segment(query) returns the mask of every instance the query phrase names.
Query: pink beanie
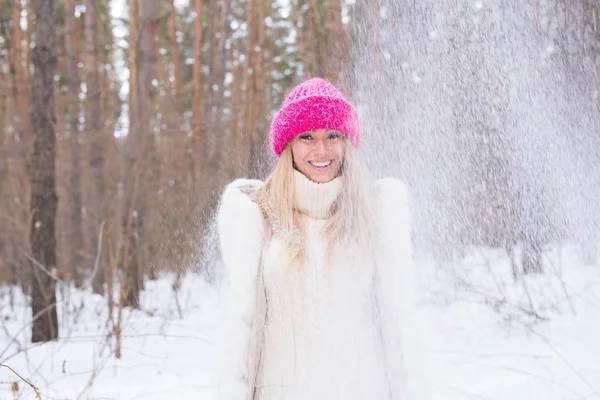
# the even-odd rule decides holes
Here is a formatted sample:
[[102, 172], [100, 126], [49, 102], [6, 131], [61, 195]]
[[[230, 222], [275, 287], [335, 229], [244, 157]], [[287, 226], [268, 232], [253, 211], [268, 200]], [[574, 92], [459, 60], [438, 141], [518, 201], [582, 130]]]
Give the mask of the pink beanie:
[[323, 129], [335, 130], [345, 134], [357, 149], [360, 141], [358, 118], [356, 110], [343, 96], [338, 89], [326, 80], [319, 78], [312, 78], [302, 83], [292, 90], [285, 99], [280, 109], [273, 119], [270, 132], [273, 150], [278, 158], [289, 141], [299, 135], [306, 132]]

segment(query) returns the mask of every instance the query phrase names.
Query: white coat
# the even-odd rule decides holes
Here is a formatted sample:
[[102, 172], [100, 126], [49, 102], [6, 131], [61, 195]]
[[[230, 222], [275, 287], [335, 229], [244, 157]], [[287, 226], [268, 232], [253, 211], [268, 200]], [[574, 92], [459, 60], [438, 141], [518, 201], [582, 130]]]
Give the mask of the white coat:
[[397, 179], [386, 179], [375, 182], [375, 242], [371, 253], [359, 248], [348, 249], [336, 244], [327, 262], [326, 241], [319, 235], [327, 220], [327, 211], [339, 192], [341, 185], [340, 178], [326, 184], [316, 184], [296, 172], [296, 207], [304, 217], [306, 260], [302, 266], [291, 265], [289, 252], [279, 235], [265, 235], [263, 219], [260, 210], [247, 194], [263, 184], [254, 180], [237, 180], [227, 186], [222, 197], [217, 218], [220, 245], [226, 273], [225, 303], [227, 331], [222, 337], [223, 361], [220, 386], [222, 400], [425, 400], [429, 398], [421, 374], [421, 354], [417, 338], [420, 333], [414, 320], [415, 288], [407, 189]]

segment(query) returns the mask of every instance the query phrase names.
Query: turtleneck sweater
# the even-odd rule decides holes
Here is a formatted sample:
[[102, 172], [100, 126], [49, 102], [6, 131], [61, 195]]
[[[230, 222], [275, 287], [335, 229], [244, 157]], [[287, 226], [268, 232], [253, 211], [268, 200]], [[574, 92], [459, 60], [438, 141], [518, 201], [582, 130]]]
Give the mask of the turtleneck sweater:
[[263, 276], [267, 307], [262, 350], [257, 375], [254, 400], [358, 399], [385, 399], [387, 394], [381, 344], [376, 328], [372, 298], [372, 266], [359, 251], [336, 249], [327, 257], [326, 241], [321, 232], [328, 220], [331, 207], [342, 187], [342, 177], [322, 184], [312, 182], [301, 173], [295, 171], [295, 203], [297, 210], [303, 214], [304, 251], [306, 255], [301, 264], [293, 263], [282, 239], [274, 235], [264, 255]]
[[295, 207], [301, 213], [311, 218], [318, 219], [328, 219], [331, 207], [339, 195], [343, 182], [343, 177], [338, 177], [327, 183], [316, 183], [310, 180], [303, 174], [295, 169], [294, 173], [295, 195]]

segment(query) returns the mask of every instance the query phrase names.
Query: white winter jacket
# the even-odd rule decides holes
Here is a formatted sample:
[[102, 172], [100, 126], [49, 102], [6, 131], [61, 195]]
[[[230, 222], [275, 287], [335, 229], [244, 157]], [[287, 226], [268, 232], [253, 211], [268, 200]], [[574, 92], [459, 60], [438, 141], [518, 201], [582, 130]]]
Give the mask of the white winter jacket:
[[360, 400], [365, 399], [428, 400], [421, 377], [421, 354], [417, 339], [418, 332], [414, 317], [415, 289], [409, 214], [406, 188], [399, 180], [386, 179], [375, 182], [376, 237], [374, 254], [359, 248], [349, 249], [335, 246], [327, 263], [325, 244], [319, 233], [327, 221], [327, 211], [341, 189], [341, 178], [326, 184], [315, 184], [301, 174], [296, 172], [296, 207], [304, 217], [306, 261], [302, 266], [291, 266], [289, 253], [279, 235], [266, 235], [261, 211], [248, 195], [263, 183], [253, 180], [237, 180], [227, 186], [222, 197], [218, 213], [218, 230], [227, 283], [224, 293], [227, 329], [222, 338], [223, 362], [221, 366], [220, 400]]

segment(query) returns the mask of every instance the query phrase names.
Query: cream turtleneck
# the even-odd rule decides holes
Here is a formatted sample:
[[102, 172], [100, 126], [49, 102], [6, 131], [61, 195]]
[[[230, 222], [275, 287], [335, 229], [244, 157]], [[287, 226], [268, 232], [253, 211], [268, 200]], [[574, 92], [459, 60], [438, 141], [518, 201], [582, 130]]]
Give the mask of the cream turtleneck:
[[295, 185], [295, 208], [302, 213], [314, 219], [325, 219], [329, 217], [331, 207], [333, 203], [338, 197], [342, 187], [343, 181], [343, 177], [338, 177], [327, 183], [316, 183], [310, 180], [303, 174], [295, 169], [294, 173]]

